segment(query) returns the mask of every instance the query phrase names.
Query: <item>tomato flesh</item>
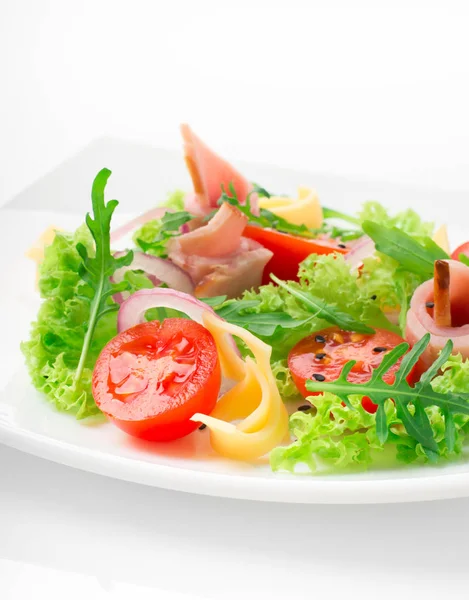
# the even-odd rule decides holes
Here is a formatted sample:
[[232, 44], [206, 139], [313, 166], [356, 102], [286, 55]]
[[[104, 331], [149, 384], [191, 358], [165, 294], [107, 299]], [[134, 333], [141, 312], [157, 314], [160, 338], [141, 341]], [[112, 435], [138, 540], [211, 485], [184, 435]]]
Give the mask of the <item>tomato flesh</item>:
[[197, 412], [208, 414], [213, 410], [217, 400], [221, 382], [221, 372], [215, 342], [210, 332], [201, 325], [187, 319], [173, 318], [161, 322], [155, 321], [143, 323], [121, 333], [108, 343], [100, 354], [93, 373], [93, 395], [97, 405], [115, 424], [130, 435], [153, 441], [170, 441], [184, 436], [195, 430], [198, 424], [189, 419]]
[[[332, 327], [312, 334], [300, 341], [291, 351], [288, 358], [288, 365], [297, 388], [304, 397], [317, 395], [321, 392], [313, 393], [306, 390], [306, 381], [310, 379], [319, 379], [328, 382], [337, 380], [345, 364], [351, 360], [357, 361], [347, 378], [350, 383], [364, 383], [370, 380], [374, 368], [379, 366], [387, 352], [404, 341], [399, 335], [386, 330], [377, 329], [375, 334], [368, 335], [344, 331], [336, 327]], [[400, 368], [401, 359], [384, 375], [383, 380], [390, 384], [394, 383], [396, 371]], [[369, 413], [375, 413], [378, 406], [365, 396], [362, 400], [362, 407]], [[413, 383], [416, 377], [413, 370], [408, 378], [409, 383]]]
[[242, 235], [254, 240], [273, 252], [273, 256], [264, 269], [263, 284], [267, 284], [271, 282], [270, 277], [271, 272], [281, 279], [288, 280], [297, 280], [299, 263], [306, 259], [311, 254], [325, 254], [336, 253], [345, 254], [350, 250], [345, 245], [332, 239], [314, 239], [304, 238], [276, 231], [272, 229], [263, 228], [251, 225], [247, 225]]
[[469, 258], [469, 241], [462, 244], [454, 250], [451, 256], [452, 260], [459, 260], [460, 253], [461, 254], [462, 254]]

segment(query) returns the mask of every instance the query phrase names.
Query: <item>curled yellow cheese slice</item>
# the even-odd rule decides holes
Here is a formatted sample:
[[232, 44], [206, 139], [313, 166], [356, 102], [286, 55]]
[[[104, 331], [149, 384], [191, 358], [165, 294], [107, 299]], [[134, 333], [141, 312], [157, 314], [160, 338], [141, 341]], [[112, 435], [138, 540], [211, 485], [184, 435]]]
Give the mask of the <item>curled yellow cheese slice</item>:
[[435, 233], [433, 237], [433, 241], [444, 250], [450, 255], [450, 248], [448, 236], [447, 229], [446, 225], [442, 225]]
[[[288, 414], [279, 394], [270, 365], [271, 348], [241, 327], [230, 324], [207, 312], [203, 318], [205, 327], [213, 334], [216, 343], [224, 376], [229, 376], [237, 381], [234, 387], [221, 398], [210, 416], [198, 413], [193, 416], [192, 420], [204, 423], [210, 430], [210, 439], [213, 449], [218, 453], [229, 458], [248, 461], [262, 456], [284, 441], [288, 433]], [[227, 341], [227, 334], [235, 335], [244, 341], [254, 355], [254, 359], [248, 357], [244, 362], [237, 355], [233, 347]], [[231, 422], [241, 420], [236, 424]]]
[[296, 225], [303, 225], [315, 229], [321, 227], [323, 220], [323, 215], [317, 194], [314, 190], [306, 187], [300, 187], [298, 190], [298, 198], [275, 196], [268, 198], [261, 197], [259, 200], [260, 207], [266, 209]]
[[39, 278], [39, 267], [44, 259], [44, 251], [46, 246], [50, 245], [53, 241], [55, 237], [56, 231], [59, 229], [51, 225], [50, 227], [46, 229], [26, 253], [26, 257], [30, 259], [36, 263], [36, 287], [37, 289]]

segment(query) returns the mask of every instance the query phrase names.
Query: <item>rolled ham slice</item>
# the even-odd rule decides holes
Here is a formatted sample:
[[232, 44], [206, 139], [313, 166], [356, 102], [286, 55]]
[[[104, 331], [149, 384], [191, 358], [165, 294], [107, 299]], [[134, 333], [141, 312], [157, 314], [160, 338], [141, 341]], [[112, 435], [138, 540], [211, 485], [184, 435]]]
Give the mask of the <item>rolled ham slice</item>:
[[241, 236], [248, 219], [234, 206], [224, 203], [208, 224], [193, 231], [174, 238], [168, 244], [169, 257], [172, 262], [188, 273], [196, 285], [194, 294], [198, 297], [211, 297], [225, 294], [230, 298], [239, 297], [246, 289], [257, 288], [261, 283], [264, 269], [273, 254], [257, 242]]
[[241, 236], [249, 219], [235, 207], [227, 203], [224, 203], [209, 222], [204, 226], [194, 230], [177, 238], [180, 249], [187, 254], [193, 254], [206, 257], [214, 257], [221, 256], [235, 252], [239, 246]]
[[199, 281], [195, 290], [195, 295], [201, 298], [225, 295], [229, 298], [237, 298], [246, 290], [256, 289], [261, 285], [264, 269], [272, 257], [272, 252], [266, 249], [256, 242], [243, 238], [239, 251], [222, 259], [216, 267]]
[[[181, 124], [181, 132], [184, 143], [184, 158], [193, 183], [195, 195], [187, 195], [185, 208], [191, 213], [204, 216], [217, 207], [217, 202], [222, 193], [222, 184], [228, 192], [229, 184], [233, 185], [240, 203], [244, 204], [248, 195], [253, 189], [252, 184], [231, 165], [208, 147], [191, 129], [188, 124]], [[257, 211], [257, 195], [251, 194], [250, 198], [253, 211]]]
[[431, 305], [434, 301], [434, 279], [427, 281], [417, 288], [412, 298], [407, 318], [406, 331], [406, 339], [412, 346], [427, 333], [431, 334], [430, 342], [421, 359], [422, 367], [427, 368], [434, 362], [449, 339], [453, 341], [453, 354], [461, 353], [464, 358], [469, 358], [469, 267], [457, 261], [449, 260], [450, 276], [450, 284], [449, 288], [451, 304], [451, 313], [452, 327], [437, 327], [433, 317], [433, 309]]

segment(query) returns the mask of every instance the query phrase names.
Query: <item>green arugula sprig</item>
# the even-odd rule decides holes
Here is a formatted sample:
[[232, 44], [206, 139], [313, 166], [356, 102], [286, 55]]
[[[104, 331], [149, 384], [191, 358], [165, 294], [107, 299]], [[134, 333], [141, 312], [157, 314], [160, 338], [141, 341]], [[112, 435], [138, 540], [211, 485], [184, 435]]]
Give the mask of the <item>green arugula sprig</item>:
[[469, 257], [462, 253], [460, 253], [458, 257], [459, 261], [466, 265], [467, 266], [469, 266]]
[[332, 209], [322, 206], [324, 220], [325, 219], [333, 218], [342, 220], [358, 226], [360, 225], [360, 221], [357, 217], [353, 217], [345, 213]]
[[245, 311], [257, 307], [261, 302], [257, 300], [232, 300], [215, 309], [215, 310], [220, 317], [235, 325], [240, 326], [257, 335], [265, 337], [272, 337], [279, 329], [292, 329], [303, 326], [314, 317], [302, 320], [295, 319], [285, 312], [278, 312], [250, 313]]
[[271, 274], [270, 276], [272, 280], [302, 303], [304, 307], [313, 314], [314, 317], [320, 318], [325, 320], [332, 324], [336, 325], [342, 329], [361, 333], [370, 334], [375, 333], [374, 329], [357, 320], [351, 315], [338, 309], [327, 303], [322, 299], [304, 290], [295, 287]]
[[149, 242], [139, 238], [135, 240], [138, 245], [144, 252], [148, 252], [156, 256], [164, 258], [167, 256], [167, 242], [173, 237], [179, 235], [180, 227], [194, 218], [191, 214], [186, 211], [179, 211], [177, 212], [166, 212], [161, 219], [161, 227], [153, 240]]
[[[408, 435], [420, 443], [429, 460], [436, 461], [439, 455], [439, 449], [426, 411], [426, 407], [437, 406], [442, 410], [445, 418], [445, 441], [449, 452], [455, 448], [455, 428], [453, 415], [458, 414], [469, 415], [469, 393], [440, 393], [433, 390], [431, 383], [451, 354], [453, 346], [452, 341], [448, 341], [437, 359], [413, 387], [407, 382], [407, 378], [430, 342], [430, 334], [426, 334], [410, 351], [408, 343], [402, 343], [385, 355], [379, 367], [374, 369], [371, 379], [364, 383], [350, 383], [347, 378], [357, 361], [351, 361], [345, 363], [339, 378], [332, 382], [307, 381], [306, 388], [312, 392], [330, 392], [340, 398], [349, 408], [353, 410], [349, 400], [349, 395], [361, 395], [369, 397], [378, 407], [376, 415], [376, 429], [378, 438], [383, 445], [390, 435], [390, 426], [387, 421], [385, 403], [389, 398], [395, 402], [398, 415]], [[383, 380], [384, 375], [402, 358], [402, 362], [396, 374], [394, 383], [390, 384]]]
[[255, 183], [253, 183], [253, 192], [257, 194], [260, 197], [270, 198], [273, 195], [264, 188]]
[[[261, 196], [270, 197], [270, 194], [265, 190], [256, 186], [252, 192], [248, 196], [245, 204], [241, 204], [238, 198], [233, 183], [229, 183], [227, 191], [224, 185], [221, 186], [222, 193], [217, 203], [220, 207], [225, 202], [235, 206], [244, 214], [248, 217], [250, 223], [265, 228], [271, 228], [282, 232], [305, 237], [315, 237], [315, 233], [305, 225], [295, 225], [266, 209], [261, 208], [259, 216], [252, 214], [251, 201], [251, 195], [256, 190], [262, 190]], [[207, 217], [208, 221], [216, 211], [214, 211]]]
[[371, 221], [365, 221], [362, 225], [363, 231], [373, 240], [378, 251], [396, 260], [404, 270], [414, 273], [426, 279], [433, 278], [434, 263], [436, 260], [449, 258], [448, 254], [429, 237], [424, 237], [421, 243], [410, 236], [403, 231], [395, 227], [390, 228]]
[[[250, 195], [256, 192], [259, 196], [268, 198], [272, 196], [268, 191], [254, 183], [254, 190], [248, 195], [245, 205], [240, 203], [235, 189], [232, 183], [230, 183], [227, 190], [222, 184], [222, 193], [218, 201], [219, 206], [225, 202], [237, 207], [240, 211], [248, 217], [250, 224], [265, 228], [273, 229], [279, 232], [307, 238], [314, 239], [321, 235], [327, 235], [333, 238], [340, 238], [344, 241], [355, 239], [363, 235], [361, 229], [342, 228], [334, 224], [331, 224], [325, 221], [321, 228], [315, 229], [308, 228], [306, 225], [296, 225], [264, 208], [260, 208], [259, 215], [252, 214]], [[358, 219], [325, 208], [325, 219], [332, 218], [340, 218], [355, 224], [359, 224]], [[210, 220], [216, 211], [212, 211], [205, 219]]]
[[103, 168], [97, 175], [92, 185], [92, 203], [93, 217], [88, 213], [86, 217], [86, 223], [95, 242], [95, 255], [90, 257], [86, 248], [81, 242], [76, 247], [82, 261], [79, 270], [79, 275], [92, 289], [94, 294], [91, 300], [90, 314], [78, 364], [74, 377], [74, 383], [77, 384], [81, 379], [96, 326], [100, 318], [110, 312], [118, 310], [119, 305], [113, 302], [111, 297], [116, 293], [124, 291], [130, 288], [128, 282], [124, 281], [118, 284], [111, 283], [110, 278], [118, 268], [130, 265], [133, 259], [133, 252], [130, 251], [120, 258], [116, 258], [111, 254], [110, 241], [110, 226], [113, 213], [118, 204], [118, 200], [111, 200], [106, 204], [104, 200], [104, 190], [111, 171]]

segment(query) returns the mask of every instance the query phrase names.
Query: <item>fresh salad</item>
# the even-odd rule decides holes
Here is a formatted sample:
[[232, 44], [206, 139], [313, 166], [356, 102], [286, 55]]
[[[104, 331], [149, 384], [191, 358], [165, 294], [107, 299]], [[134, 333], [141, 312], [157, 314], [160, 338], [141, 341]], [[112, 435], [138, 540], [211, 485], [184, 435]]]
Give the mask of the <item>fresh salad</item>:
[[[321, 204], [315, 191], [301, 186], [294, 198], [252, 183], [208, 147], [186, 124], [182, 126], [184, 157], [194, 187], [191, 192], [173, 191], [165, 203], [116, 230], [111, 223], [118, 201], [105, 201], [105, 187], [111, 172], [103, 168], [92, 183], [92, 209], [76, 232], [47, 231], [31, 253], [38, 264], [38, 287], [42, 302], [28, 341], [21, 344], [32, 383], [55, 408], [81, 420], [103, 415], [127, 434], [155, 442], [167, 442], [189, 435], [205, 435], [214, 452], [234, 460], [251, 461], [268, 456], [273, 470], [300, 474], [369, 467], [393, 461], [431, 463], [461, 456], [469, 423], [469, 242], [450, 252], [445, 226], [436, 230], [410, 209], [393, 215], [377, 202], [366, 202], [358, 215], [344, 214]], [[127, 236], [127, 250], [119, 250]]]

